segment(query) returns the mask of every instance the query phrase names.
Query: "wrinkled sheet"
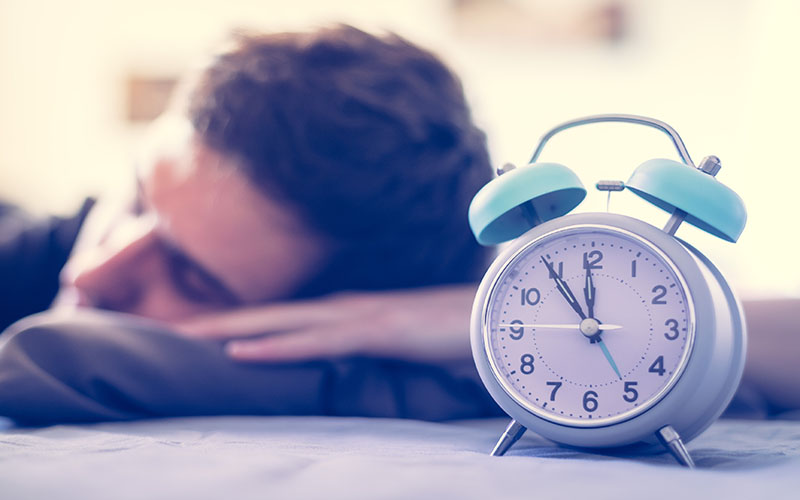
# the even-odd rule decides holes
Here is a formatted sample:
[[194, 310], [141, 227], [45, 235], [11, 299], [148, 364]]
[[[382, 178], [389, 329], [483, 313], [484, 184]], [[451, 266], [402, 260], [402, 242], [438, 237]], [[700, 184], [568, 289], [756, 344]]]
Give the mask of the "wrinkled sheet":
[[758, 421], [720, 420], [688, 446], [700, 470], [690, 471], [677, 467], [669, 455], [607, 456], [560, 447], [528, 432], [505, 457], [496, 458], [486, 455], [507, 423], [505, 418], [437, 423], [410, 420], [326, 417], [200, 417], [25, 429], [7, 425], [0, 433], [0, 499], [61, 498], [102, 499], [185, 498], [198, 499], [303, 498], [345, 499], [365, 498], [481, 498], [616, 499], [633, 497], [675, 499], [800, 498], [800, 421]]

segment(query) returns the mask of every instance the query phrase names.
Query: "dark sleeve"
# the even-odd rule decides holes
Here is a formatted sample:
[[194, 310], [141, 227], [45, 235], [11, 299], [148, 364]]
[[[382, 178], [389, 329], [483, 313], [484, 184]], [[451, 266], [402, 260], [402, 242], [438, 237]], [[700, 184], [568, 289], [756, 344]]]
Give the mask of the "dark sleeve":
[[94, 202], [93, 200], [87, 200], [77, 214], [71, 217], [58, 217], [36, 218], [15, 206], [0, 203], [0, 331], [18, 319], [48, 308], [58, 289], [58, 276], [70, 253], [81, 225]]
[[223, 352], [219, 344], [183, 338], [161, 328], [155, 323], [119, 314], [91, 312], [65, 319], [46, 313], [20, 321], [6, 333], [7, 342], [0, 350], [0, 414], [23, 424], [42, 424], [171, 416], [235, 414], [278, 415], [328, 415], [409, 418], [432, 420], [484, 417], [501, 414], [481, 384], [470, 359], [452, 366], [436, 366], [389, 360], [362, 358], [317, 361], [295, 364], [246, 364], [232, 361]]

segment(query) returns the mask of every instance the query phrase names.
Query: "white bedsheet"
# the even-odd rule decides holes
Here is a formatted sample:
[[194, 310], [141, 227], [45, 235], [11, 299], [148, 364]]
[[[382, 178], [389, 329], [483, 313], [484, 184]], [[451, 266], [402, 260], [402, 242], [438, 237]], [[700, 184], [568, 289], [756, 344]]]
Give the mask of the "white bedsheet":
[[438, 423], [404, 420], [312, 417], [216, 417], [174, 419], [32, 429], [0, 428], [0, 499], [140, 499], [185, 498], [189, 499], [338, 498], [488, 499], [493, 498], [578, 499], [694, 499], [727, 500], [739, 498], [800, 499], [800, 421], [719, 421], [688, 446], [700, 468], [692, 472], [676, 466], [670, 456], [611, 457], [562, 448], [529, 433], [503, 458], [486, 456], [507, 421], [501, 420]]

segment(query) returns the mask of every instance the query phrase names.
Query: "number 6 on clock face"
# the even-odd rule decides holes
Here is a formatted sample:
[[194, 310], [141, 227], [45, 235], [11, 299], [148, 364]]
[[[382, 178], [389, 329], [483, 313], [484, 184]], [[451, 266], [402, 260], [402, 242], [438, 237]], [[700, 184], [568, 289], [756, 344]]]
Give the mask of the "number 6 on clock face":
[[581, 427], [603, 426], [629, 419], [648, 409], [667, 393], [682, 373], [694, 340], [694, 308], [685, 280], [676, 266], [663, 251], [637, 234], [614, 226], [598, 224], [582, 224], [553, 231], [530, 241], [509, 258], [494, 279], [486, 299], [484, 322], [484, 345], [493, 374], [505, 392], [532, 413], [553, 423]]

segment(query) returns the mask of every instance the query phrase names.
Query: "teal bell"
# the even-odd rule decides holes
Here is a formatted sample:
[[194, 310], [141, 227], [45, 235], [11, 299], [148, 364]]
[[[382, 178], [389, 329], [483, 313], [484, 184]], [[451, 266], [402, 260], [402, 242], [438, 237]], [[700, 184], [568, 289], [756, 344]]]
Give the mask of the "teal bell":
[[674, 160], [664, 159], [655, 159], [647, 161], [636, 169], [626, 184], [626, 188], [651, 203], [666, 211], [673, 213], [674, 227], [670, 230], [670, 222], [665, 230], [672, 234], [679, 223], [683, 220], [709, 233], [731, 242], [737, 241], [745, 226], [747, 216], [743, 201], [734, 191], [718, 181], [714, 177], [720, 168], [718, 158], [711, 156], [705, 158], [697, 169]]
[[469, 208], [469, 222], [473, 233], [481, 245], [495, 245], [515, 238], [528, 231], [537, 224], [566, 214], [579, 205], [586, 195], [586, 191], [578, 177], [568, 167], [555, 163], [533, 163], [524, 167], [501, 171], [499, 176], [488, 183], [474, 196]]

